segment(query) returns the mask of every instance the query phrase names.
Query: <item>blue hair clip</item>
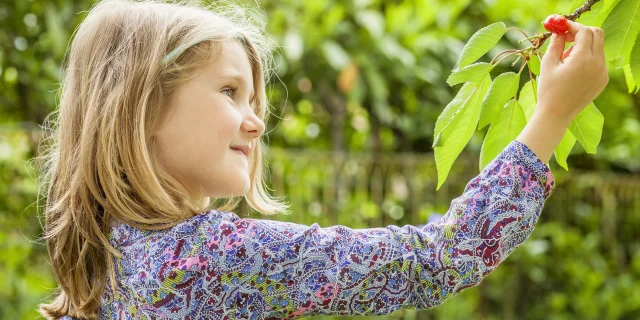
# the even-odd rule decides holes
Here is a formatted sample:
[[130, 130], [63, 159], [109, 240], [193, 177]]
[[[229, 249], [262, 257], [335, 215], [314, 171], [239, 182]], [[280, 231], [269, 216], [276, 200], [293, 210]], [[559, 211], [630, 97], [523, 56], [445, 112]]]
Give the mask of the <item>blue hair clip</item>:
[[204, 40], [205, 39], [196, 41], [185, 47], [180, 47], [180, 46], [176, 48], [168, 54], [163, 58], [163, 63], [166, 64], [172, 59], [183, 52], [185, 50], [191, 47], [192, 46], [204, 41]]
[[[171, 60], [184, 51], [189, 48], [203, 41], [207, 40], [208, 39], [204, 39], [193, 42], [189, 46], [185, 47], [177, 47], [163, 58], [163, 63], [166, 64]], [[245, 48], [248, 48], [246, 41], [243, 35], [238, 33], [236, 33], [233, 37], [239, 40], [240, 40]]]
[[175, 49], [164, 57], [163, 59], [163, 63], [166, 64], [167, 64], [169, 60], [173, 59], [175, 55], [176, 56], [180, 51], [179, 48], [177, 48]]

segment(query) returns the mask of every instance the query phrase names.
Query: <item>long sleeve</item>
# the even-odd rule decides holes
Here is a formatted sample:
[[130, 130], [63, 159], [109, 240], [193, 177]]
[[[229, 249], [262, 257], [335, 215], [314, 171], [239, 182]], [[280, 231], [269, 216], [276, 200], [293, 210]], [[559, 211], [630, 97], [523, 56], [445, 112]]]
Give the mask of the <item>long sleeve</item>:
[[[105, 293], [105, 316], [113, 316], [116, 309], [129, 308], [123, 300], [114, 297], [132, 296], [126, 292], [135, 291], [140, 303], [150, 304], [146, 309], [137, 308], [138, 312], [160, 314], [167, 316], [222, 319], [270, 319], [317, 315], [385, 315], [403, 307], [421, 309], [432, 309], [467, 288], [477, 285], [531, 235], [546, 200], [554, 189], [554, 179], [548, 167], [524, 144], [514, 141], [477, 176], [467, 184], [462, 195], [452, 201], [450, 208], [438, 223], [429, 223], [422, 229], [410, 225], [363, 229], [353, 229], [343, 226], [320, 227], [317, 223], [310, 226], [293, 223], [259, 219], [241, 218], [232, 213], [219, 213], [198, 224], [188, 223], [166, 235], [152, 235], [149, 239], [115, 243], [124, 247], [145, 244], [146, 250], [125, 250], [125, 257], [139, 262], [119, 263], [119, 293]], [[157, 262], [152, 282], [148, 274], [140, 278], [140, 269], [149, 269], [148, 259], [149, 241], [161, 257], [152, 259]], [[122, 233], [116, 230], [113, 238], [122, 240]], [[164, 286], [164, 294], [157, 292]]]

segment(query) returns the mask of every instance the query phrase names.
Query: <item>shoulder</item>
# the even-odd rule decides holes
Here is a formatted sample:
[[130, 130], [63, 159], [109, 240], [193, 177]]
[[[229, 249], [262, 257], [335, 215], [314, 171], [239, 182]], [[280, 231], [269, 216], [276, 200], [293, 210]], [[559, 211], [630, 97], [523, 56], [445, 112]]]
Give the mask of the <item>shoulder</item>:
[[205, 266], [197, 261], [210, 260], [210, 248], [225, 230], [235, 228], [235, 223], [241, 220], [235, 213], [210, 210], [184, 220], [171, 228], [160, 230], [142, 230], [126, 224], [116, 224], [111, 228], [110, 241], [123, 255], [123, 259], [118, 261], [125, 273], [134, 272], [142, 268], [153, 272], [164, 267], [183, 269], [200, 268]]
[[205, 232], [210, 232], [216, 226], [227, 223], [233, 223], [241, 219], [235, 213], [209, 210], [202, 213], [182, 221], [171, 228], [160, 230], [144, 230], [122, 223], [114, 223], [110, 231], [110, 238], [112, 245], [118, 247], [129, 246], [152, 240], [156, 241], [163, 237], [181, 237]]
[[203, 284], [216, 282], [220, 277], [216, 270], [218, 257], [211, 249], [221, 236], [221, 230], [232, 225], [241, 219], [234, 213], [211, 210], [185, 220], [170, 228], [162, 230], [143, 230], [124, 224], [116, 224], [111, 227], [110, 241], [122, 253], [122, 258], [115, 258], [117, 291], [112, 291], [108, 285], [103, 295], [101, 315], [106, 318], [124, 310], [136, 310], [143, 313], [149, 305], [156, 310], [181, 318], [198, 313], [198, 304], [190, 303], [204, 294]]

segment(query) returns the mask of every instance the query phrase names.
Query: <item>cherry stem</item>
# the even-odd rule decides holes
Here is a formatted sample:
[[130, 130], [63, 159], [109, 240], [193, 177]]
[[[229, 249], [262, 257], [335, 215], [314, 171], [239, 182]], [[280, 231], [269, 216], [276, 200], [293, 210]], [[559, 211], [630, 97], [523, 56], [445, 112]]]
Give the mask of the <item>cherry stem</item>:
[[[519, 76], [523, 70], [525, 65], [527, 64], [525, 59], [524, 61], [523, 59], [523, 61], [519, 70], [518, 75]], [[516, 91], [516, 94], [515, 94], [513, 99], [517, 101], [518, 99], [518, 91]]]
[[536, 105], [537, 105], [537, 92], [535, 92], [535, 84], [531, 70], [530, 66], [528, 64], [528, 70], [531, 84], [534, 89], [534, 90], [533, 94]]
[[[492, 65], [497, 65], [509, 57], [510, 57], [515, 54], [519, 54], [519, 55], [518, 59], [511, 65], [515, 65], [520, 58], [528, 54], [533, 50], [533, 46], [529, 46], [529, 47], [522, 49], [519, 50], [513, 49], [506, 50], [500, 53], [495, 57], [492, 59], [491, 63]], [[494, 64], [494, 62], [497, 58], [505, 53], [509, 53], [509, 54], [501, 59], [496, 63]]]
[[533, 45], [535, 43], [529, 39], [540, 38], [543, 36], [540, 34], [536, 34], [536, 35], [520, 40], [519, 43], [522, 43], [523, 41], [530, 40], [530, 41]]
[[497, 65], [499, 64], [506, 59], [514, 55], [519, 53], [520, 50], [516, 50], [512, 52], [507, 55], [494, 64], [492, 63], [493, 65]]
[[517, 27], [510, 27], [506, 29], [508, 30], [506, 31], [513, 30], [517, 30], [521, 32], [524, 36], [528, 38], [529, 36], [525, 31]]
[[524, 68], [526, 64], [526, 59], [523, 59], [523, 60], [521, 64], [520, 69], [518, 73], [519, 74], [521, 73]]
[[515, 61], [513, 62], [511, 66], [515, 66], [515, 65], [520, 59], [521, 57], [522, 59], [522, 55], [519, 55]]
[[513, 52], [511, 53], [516, 53], [521, 50], [514, 49], [511, 49], [503, 51], [494, 57], [490, 63], [491, 64], [493, 64], [496, 59], [500, 56], [506, 53]]

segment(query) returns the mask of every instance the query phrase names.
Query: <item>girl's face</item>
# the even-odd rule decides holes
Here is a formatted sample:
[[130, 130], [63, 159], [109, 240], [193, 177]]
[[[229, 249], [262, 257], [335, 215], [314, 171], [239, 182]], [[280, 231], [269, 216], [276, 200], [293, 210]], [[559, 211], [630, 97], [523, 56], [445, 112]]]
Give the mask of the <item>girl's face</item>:
[[240, 42], [235, 40], [221, 43], [221, 55], [214, 55], [212, 61], [205, 66], [203, 72], [179, 86], [172, 97], [163, 122], [156, 133], [159, 160], [162, 166], [170, 175], [174, 183], [194, 199], [202, 199], [206, 197], [223, 198], [246, 195], [250, 184], [248, 158], [253, 152], [265, 128], [263, 121], [256, 116], [250, 103], [254, 91], [252, 70], [246, 51]]

